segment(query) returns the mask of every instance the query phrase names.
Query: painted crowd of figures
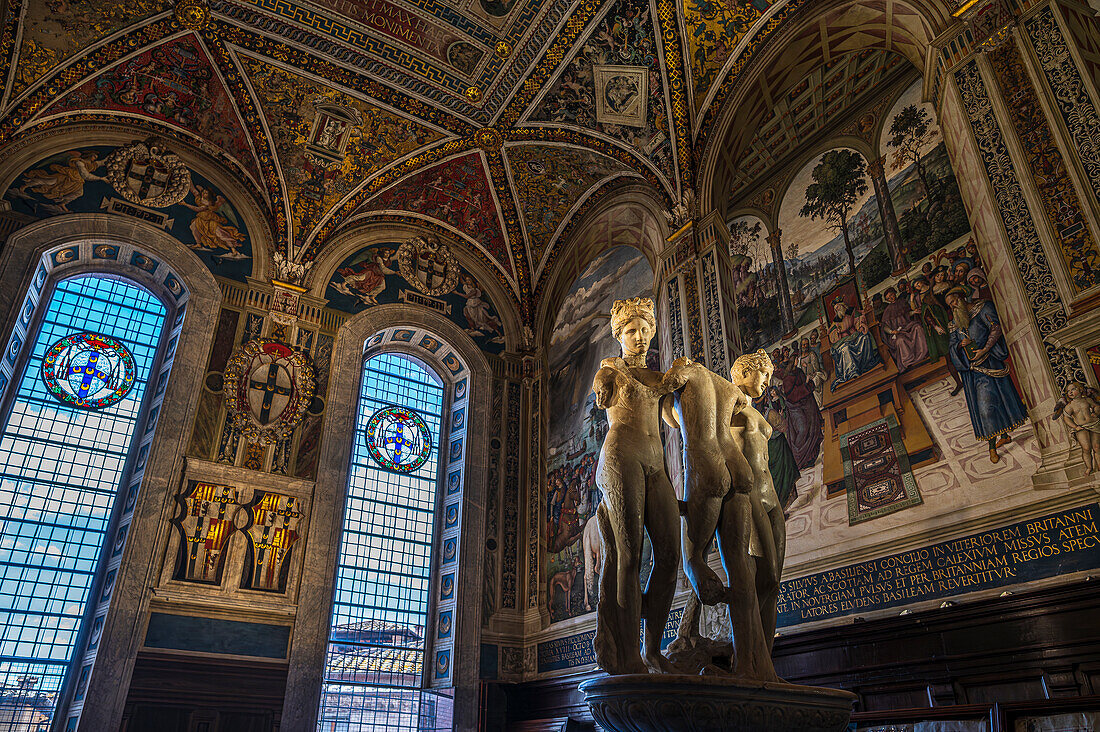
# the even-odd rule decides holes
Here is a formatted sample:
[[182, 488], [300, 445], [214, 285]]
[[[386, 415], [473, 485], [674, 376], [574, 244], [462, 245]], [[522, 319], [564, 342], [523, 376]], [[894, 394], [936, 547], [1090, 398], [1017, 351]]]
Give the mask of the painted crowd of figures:
[[1009, 433], [1025, 421], [1026, 411], [1010, 373], [1007, 348], [998, 313], [993, 305], [985, 271], [975, 243], [971, 239], [963, 246], [935, 253], [914, 278], [903, 277], [870, 299], [869, 313], [839, 295], [830, 301], [833, 311], [823, 338], [816, 328], [794, 342], [774, 348], [770, 355], [776, 366], [775, 385], [768, 391], [769, 406], [777, 431], [785, 433], [800, 470], [814, 464], [822, 441], [820, 408], [827, 383], [832, 393], [884, 363], [878, 346], [881, 342], [899, 374], [943, 359], [953, 384], [952, 396], [963, 392], [976, 439], [987, 442], [993, 463], [1001, 460], [997, 448], [1011, 440]]

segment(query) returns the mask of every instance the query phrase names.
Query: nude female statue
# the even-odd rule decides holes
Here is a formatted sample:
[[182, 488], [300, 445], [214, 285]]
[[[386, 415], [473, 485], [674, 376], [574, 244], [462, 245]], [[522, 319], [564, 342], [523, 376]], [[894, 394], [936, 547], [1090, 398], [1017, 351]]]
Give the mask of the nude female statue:
[[[767, 355], [760, 352], [738, 358], [732, 370], [733, 383], [688, 359], [678, 359], [665, 377], [669, 382], [685, 384], [665, 406], [661, 414], [670, 425], [680, 429], [683, 443], [684, 477], [684, 570], [695, 592], [683, 615], [674, 659], [691, 664], [693, 660], [679, 652], [697, 646], [700, 604], [728, 603], [734, 652], [730, 671], [737, 677], [762, 681], [777, 680], [770, 657], [771, 643], [775, 629], [775, 611], [782, 556], [777, 557], [776, 538], [783, 542], [783, 516], [769, 474], [767, 442], [772, 428], [750, 404], [750, 398], [762, 395], [773, 369]], [[729, 584], [727, 588], [706, 561], [706, 552], [716, 533], [721, 559]], [[715, 668], [705, 661], [704, 666], [710, 673]]]
[[[605, 496], [596, 513], [604, 550], [594, 647], [597, 664], [611, 675], [656, 671], [674, 673], [675, 669], [660, 652], [660, 644], [673, 599], [679, 554], [679, 513], [676, 495], [667, 473], [659, 427], [660, 399], [681, 384], [670, 383], [659, 373], [645, 368], [645, 356], [655, 332], [654, 303], [649, 297], [615, 301], [611, 313], [612, 333], [622, 348], [622, 357], [604, 359], [592, 385], [598, 407], [606, 410], [609, 424], [597, 467], [596, 482]], [[643, 595], [639, 577], [644, 529], [653, 546], [653, 568]], [[645, 661], [639, 652], [638, 626], [645, 615]]]
[[[777, 624], [777, 604], [786, 546], [785, 515], [774, 487], [769, 467], [768, 443], [773, 431], [771, 426], [761, 413], [750, 405], [736, 415], [733, 424], [733, 432], [753, 472], [753, 486], [749, 495], [752, 508], [753, 530], [759, 541], [759, 553], [755, 558], [753, 576], [761, 630], [768, 653], [759, 669], [760, 674], [774, 679], [775, 675], [770, 656]], [[731, 370], [732, 381], [749, 399], [756, 399], [763, 395], [773, 372], [773, 364], [766, 353], [761, 350], [737, 357]]]

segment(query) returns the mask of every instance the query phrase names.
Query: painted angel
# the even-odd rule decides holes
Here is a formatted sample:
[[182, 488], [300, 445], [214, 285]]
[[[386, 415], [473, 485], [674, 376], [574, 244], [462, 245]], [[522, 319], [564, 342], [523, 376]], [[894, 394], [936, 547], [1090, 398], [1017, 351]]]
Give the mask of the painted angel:
[[199, 251], [210, 251], [220, 249], [228, 249], [229, 253], [221, 256], [226, 259], [247, 259], [247, 255], [240, 252], [239, 248], [245, 236], [238, 228], [230, 223], [230, 219], [237, 225], [236, 215], [223, 196], [215, 194], [204, 186], [193, 184], [190, 189], [196, 203], [179, 202], [196, 213], [190, 224], [190, 229], [195, 241], [193, 248]]
[[[82, 196], [84, 192], [84, 184], [88, 181], [105, 181], [106, 178], [95, 173], [103, 166], [103, 161], [98, 160], [98, 154], [95, 150], [83, 151], [71, 150], [64, 154], [69, 157], [65, 164], [54, 163], [49, 165], [49, 169], [31, 169], [24, 174], [25, 181], [21, 186], [11, 189], [10, 193], [28, 201], [37, 208], [41, 208], [53, 214], [69, 213], [68, 204]], [[31, 194], [48, 199], [54, 203], [40, 203]]]

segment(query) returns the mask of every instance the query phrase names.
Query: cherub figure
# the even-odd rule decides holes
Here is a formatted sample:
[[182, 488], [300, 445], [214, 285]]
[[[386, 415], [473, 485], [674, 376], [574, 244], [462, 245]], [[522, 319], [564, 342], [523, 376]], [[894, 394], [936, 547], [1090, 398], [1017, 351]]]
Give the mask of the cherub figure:
[[1064, 393], [1065, 406], [1062, 411], [1061, 418], [1081, 448], [1087, 472], [1091, 474], [1100, 467], [1100, 402], [1097, 401], [1096, 392], [1080, 382], [1071, 382], [1066, 387]]

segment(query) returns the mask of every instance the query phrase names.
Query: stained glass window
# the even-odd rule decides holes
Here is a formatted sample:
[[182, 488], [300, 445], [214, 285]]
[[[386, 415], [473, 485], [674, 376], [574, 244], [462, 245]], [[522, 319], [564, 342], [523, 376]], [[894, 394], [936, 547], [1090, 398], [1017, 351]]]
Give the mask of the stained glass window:
[[[114, 501], [131, 447], [133, 435], [165, 317], [165, 306], [148, 291], [120, 279], [91, 275], [59, 281], [47, 305], [0, 437], [0, 732], [36, 732], [49, 727], [68, 668], [100, 560]], [[80, 375], [68, 371], [79, 365]]]
[[[366, 362], [362, 378], [356, 432], [353, 444], [328, 649], [326, 657], [318, 729], [324, 732], [451, 730], [450, 699], [422, 688], [438, 473], [438, 448], [445, 389], [437, 376], [404, 356], [384, 353]], [[403, 469], [419, 460], [419, 448], [427, 444], [427, 456], [413, 468]], [[386, 445], [387, 434], [403, 444]]]

